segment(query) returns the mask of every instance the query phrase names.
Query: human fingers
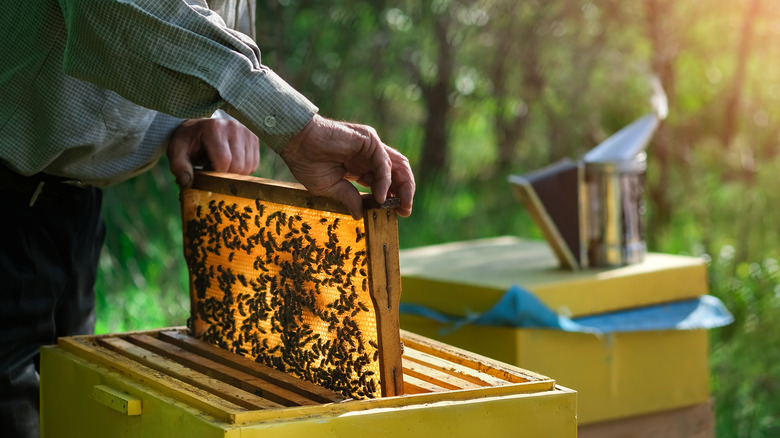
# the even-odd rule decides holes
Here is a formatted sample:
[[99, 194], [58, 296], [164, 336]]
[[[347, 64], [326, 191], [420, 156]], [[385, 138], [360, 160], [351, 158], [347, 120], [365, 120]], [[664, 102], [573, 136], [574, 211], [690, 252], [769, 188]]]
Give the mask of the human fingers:
[[180, 124], [172, 134], [168, 142], [167, 153], [169, 161], [169, 167], [176, 180], [177, 184], [184, 188], [189, 188], [192, 182], [193, 174], [192, 157], [199, 152], [199, 141], [196, 130], [192, 129], [194, 121], [190, 120], [186, 120]]
[[[384, 146], [391, 163], [391, 181], [388, 196], [397, 197], [402, 201], [398, 212], [402, 217], [408, 217], [411, 213], [416, 185], [411, 167], [408, 158], [390, 146]], [[364, 187], [371, 187], [374, 183], [374, 174], [368, 171], [355, 180]]]
[[[345, 162], [352, 158], [362, 143], [358, 140], [356, 148], [355, 141], [356, 136], [352, 129], [347, 127], [343, 124], [316, 115], [302, 131], [290, 140], [280, 153], [280, 156], [298, 181], [304, 185], [311, 192], [316, 195], [326, 195], [329, 188], [341, 180], [351, 177], [345, 166]], [[356, 176], [361, 172], [353, 172]]]
[[231, 120], [227, 128], [227, 136], [233, 159], [228, 172], [243, 174], [249, 174], [255, 171], [259, 162], [259, 140], [255, 134], [241, 124]]
[[348, 210], [353, 219], [360, 220], [363, 215], [363, 204], [360, 192], [347, 180], [341, 179], [327, 189], [325, 195], [341, 202]]
[[416, 185], [413, 173], [408, 158], [393, 148], [388, 147], [387, 151], [392, 163], [392, 182], [390, 188], [391, 194], [397, 197], [401, 200], [401, 204], [398, 210], [398, 214], [405, 218], [411, 215], [414, 195], [416, 190]]
[[211, 129], [204, 129], [202, 138], [201, 145], [207, 156], [211, 169], [217, 172], [228, 172], [234, 158], [228, 140], [223, 137], [222, 133]]
[[201, 147], [205, 150], [211, 164], [212, 169], [219, 172], [228, 172], [240, 174], [249, 174], [255, 171], [259, 162], [259, 140], [254, 134], [241, 124], [236, 121], [228, 119], [208, 119], [201, 125]]
[[248, 166], [246, 174], [250, 174], [256, 171], [259, 165], [260, 158], [259, 145], [259, 140], [254, 134], [250, 132], [254, 138], [253, 144], [249, 146], [248, 151], [249, 155], [248, 162]]
[[323, 140], [314, 144], [323, 147], [331, 155], [330, 160], [324, 156], [313, 155], [317, 159], [324, 159], [315, 165], [325, 171], [319, 174], [328, 177], [318, 182], [324, 183], [325, 195], [335, 198], [347, 206], [354, 219], [362, 217], [362, 202], [360, 192], [348, 181], [355, 181], [366, 187], [370, 187], [376, 202], [384, 203], [388, 193], [391, 179], [391, 163], [384, 146], [374, 128], [365, 125], [332, 121], [328, 120], [320, 136]]
[[356, 181], [363, 186], [370, 187], [376, 201], [380, 203], [384, 202], [388, 194], [392, 180], [392, 162], [387, 152], [388, 146], [382, 142], [374, 128], [365, 125], [347, 124], [354, 130], [356, 137], [355, 141], [363, 143], [356, 148], [359, 152], [353, 160], [347, 160], [344, 164], [347, 174], [360, 175]]
[[349, 181], [355, 181], [366, 187], [370, 187], [376, 200], [381, 203], [386, 200], [392, 181], [392, 162], [386, 150], [390, 148], [382, 142], [374, 129], [365, 125], [340, 122], [315, 116], [309, 124], [285, 146], [280, 155], [297, 180], [314, 194], [327, 196], [337, 199], [347, 206], [354, 217], [359, 218], [362, 214], [362, 204], [359, 192]]

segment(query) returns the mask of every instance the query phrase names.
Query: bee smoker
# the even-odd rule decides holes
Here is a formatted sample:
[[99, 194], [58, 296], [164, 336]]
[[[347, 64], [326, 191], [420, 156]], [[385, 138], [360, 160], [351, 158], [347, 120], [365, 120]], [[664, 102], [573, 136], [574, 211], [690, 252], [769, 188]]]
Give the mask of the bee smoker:
[[584, 156], [584, 168], [587, 205], [586, 212], [586, 237], [587, 257], [590, 265], [611, 267], [639, 263], [643, 260], [647, 251], [645, 236], [645, 211], [644, 198], [646, 167], [646, 154], [644, 150], [660, 120], [654, 115], [648, 115], [637, 120], [600, 144]]
[[510, 177], [515, 193], [524, 204], [550, 244], [562, 267], [575, 270], [587, 267], [616, 267], [642, 262], [646, 254], [644, 190], [647, 164], [645, 149], [660, 122], [658, 115], [649, 114], [636, 120], [605, 140], [587, 153], [579, 163], [566, 159], [526, 175]]

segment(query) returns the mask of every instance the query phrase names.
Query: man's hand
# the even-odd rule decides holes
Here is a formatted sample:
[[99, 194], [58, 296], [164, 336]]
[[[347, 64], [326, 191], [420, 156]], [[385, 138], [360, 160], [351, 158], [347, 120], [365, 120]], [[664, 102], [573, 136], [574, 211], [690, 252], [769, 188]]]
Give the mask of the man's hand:
[[189, 188], [193, 179], [193, 163], [197, 163], [207, 160], [214, 171], [242, 174], [249, 174], [255, 171], [259, 163], [259, 142], [257, 137], [240, 123], [230, 119], [209, 119], [192, 119], [182, 122], [173, 133], [170, 139], [167, 152], [171, 171], [176, 178], [177, 183], [183, 188]]
[[296, 179], [314, 194], [335, 198], [347, 206], [353, 217], [358, 218], [362, 216], [362, 204], [359, 192], [349, 181], [354, 181], [365, 187], [370, 187], [377, 202], [382, 203], [389, 196], [400, 197], [401, 203], [398, 213], [405, 218], [411, 214], [415, 187], [414, 179], [408, 159], [397, 151], [382, 142], [374, 129], [368, 126], [335, 121], [315, 115], [306, 127], [286, 144], [280, 155]]

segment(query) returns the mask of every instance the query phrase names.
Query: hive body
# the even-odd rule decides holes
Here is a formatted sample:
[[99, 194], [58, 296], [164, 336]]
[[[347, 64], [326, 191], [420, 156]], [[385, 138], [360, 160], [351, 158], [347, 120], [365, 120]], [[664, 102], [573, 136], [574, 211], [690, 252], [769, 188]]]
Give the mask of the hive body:
[[405, 396], [344, 401], [344, 397], [189, 336], [184, 328], [169, 328], [138, 333], [60, 338], [57, 346], [44, 347], [41, 352], [41, 417], [43, 437], [103, 436], [110, 437], [220, 437], [265, 438], [314, 437], [363, 438], [368, 432], [373, 438], [508, 436], [576, 437], [576, 392], [557, 386], [553, 379], [463, 351], [402, 331]]

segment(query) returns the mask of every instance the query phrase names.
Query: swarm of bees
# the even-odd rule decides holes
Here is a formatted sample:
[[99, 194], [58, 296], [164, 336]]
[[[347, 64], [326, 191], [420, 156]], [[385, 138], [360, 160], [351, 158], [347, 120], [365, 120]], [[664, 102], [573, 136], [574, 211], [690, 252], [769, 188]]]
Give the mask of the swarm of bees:
[[209, 192], [186, 192], [183, 197], [184, 227], [184, 251], [190, 273], [192, 308], [192, 327], [200, 327], [194, 334], [205, 341], [354, 398], [372, 398], [381, 396], [379, 372], [376, 316], [368, 289], [366, 236], [363, 222], [346, 215]]

